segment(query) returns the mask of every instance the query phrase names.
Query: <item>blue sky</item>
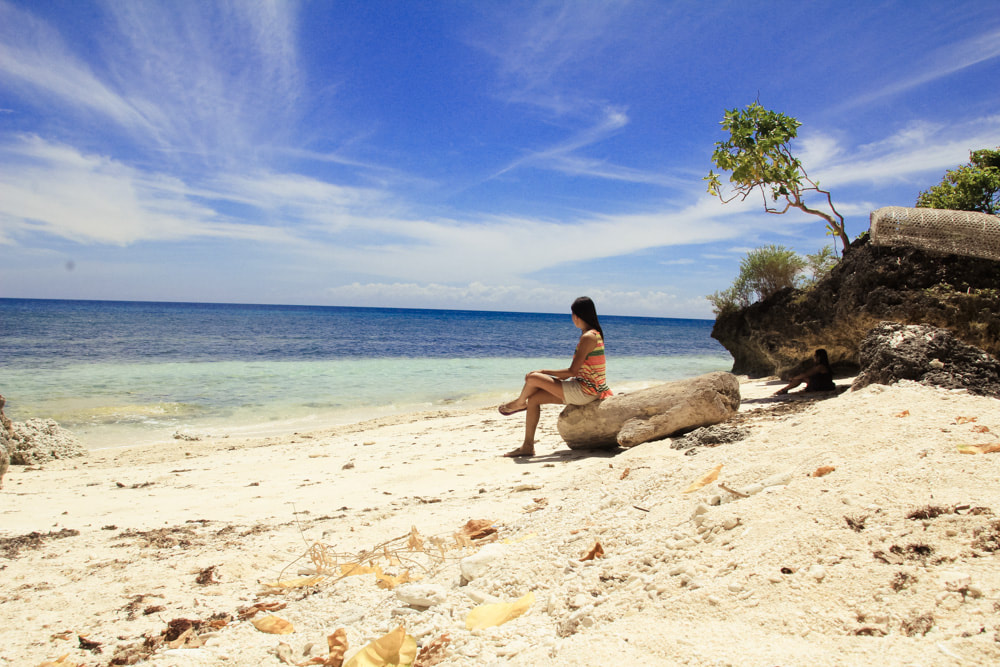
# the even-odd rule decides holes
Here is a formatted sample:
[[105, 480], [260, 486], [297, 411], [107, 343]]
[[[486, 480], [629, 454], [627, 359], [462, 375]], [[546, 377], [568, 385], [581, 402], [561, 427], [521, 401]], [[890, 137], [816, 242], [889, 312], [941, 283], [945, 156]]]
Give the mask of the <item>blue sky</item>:
[[852, 239], [867, 229], [870, 211], [884, 205], [912, 206], [918, 193], [967, 160], [969, 149], [1000, 146], [1000, 14], [994, 1], [678, 2], [343, 1], [335, 2], [0, 0], [0, 297], [154, 300], [414, 307], [563, 312], [575, 296], [590, 294], [603, 314], [712, 318], [705, 295], [730, 285], [745, 251], [772, 242], [809, 254], [830, 243], [821, 220], [803, 214], [767, 215], [759, 200], [723, 205], [704, 191], [723, 112], [756, 100], [803, 123], [793, 147], [811, 176], [831, 191]]

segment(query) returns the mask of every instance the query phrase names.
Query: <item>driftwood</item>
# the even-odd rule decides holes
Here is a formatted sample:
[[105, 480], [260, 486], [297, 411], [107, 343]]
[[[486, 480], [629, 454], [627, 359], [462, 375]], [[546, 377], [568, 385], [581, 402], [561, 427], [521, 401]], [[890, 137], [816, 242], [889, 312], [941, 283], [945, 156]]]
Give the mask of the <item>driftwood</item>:
[[724, 372], [716, 372], [689, 379], [667, 383], [627, 394], [617, 394], [607, 399], [582, 406], [567, 406], [558, 417], [558, 432], [571, 449], [591, 449], [620, 447], [627, 448], [643, 443], [726, 421], [736, 413], [740, 404], [739, 382], [734, 375]]

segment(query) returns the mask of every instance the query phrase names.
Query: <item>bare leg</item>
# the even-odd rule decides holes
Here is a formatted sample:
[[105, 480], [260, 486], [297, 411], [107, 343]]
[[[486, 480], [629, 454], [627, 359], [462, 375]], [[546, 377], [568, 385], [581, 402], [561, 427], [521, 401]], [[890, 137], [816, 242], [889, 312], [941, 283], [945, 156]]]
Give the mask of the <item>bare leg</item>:
[[526, 406], [525, 434], [522, 446], [505, 454], [506, 457], [534, 456], [534, 449], [535, 435], [540, 418], [542, 404], [562, 404], [564, 400], [561, 383], [547, 375], [535, 373], [531, 373], [526, 379], [525, 387], [520, 396], [507, 406], [516, 408], [522, 405]]

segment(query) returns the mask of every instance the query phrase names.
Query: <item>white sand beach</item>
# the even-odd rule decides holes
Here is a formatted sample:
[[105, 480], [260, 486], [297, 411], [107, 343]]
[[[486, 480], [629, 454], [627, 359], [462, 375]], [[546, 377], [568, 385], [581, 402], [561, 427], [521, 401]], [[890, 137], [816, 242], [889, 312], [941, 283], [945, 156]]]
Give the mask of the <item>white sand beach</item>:
[[[93, 451], [85, 457], [11, 469], [0, 492], [0, 665], [74, 664], [247, 665], [301, 664], [327, 655], [327, 636], [343, 627], [351, 653], [400, 625], [423, 646], [440, 643], [421, 663], [448, 665], [1000, 665], [1000, 453], [962, 454], [960, 446], [1000, 443], [999, 401], [913, 384], [874, 386], [822, 400], [771, 400], [778, 381], [752, 380], [741, 385], [744, 404], [736, 424], [749, 432], [738, 442], [681, 451], [665, 440], [611, 453], [571, 451], [556, 434], [557, 406], [545, 408], [534, 458], [511, 460], [500, 455], [520, 442], [524, 415], [502, 418], [493, 407], [406, 415], [308, 433], [262, 439], [226, 437]], [[497, 627], [467, 630], [466, 615], [479, 604], [515, 601], [530, 592], [535, 599], [526, 613]], [[382, 589], [373, 573], [341, 577], [340, 565], [354, 561], [419, 581]], [[485, 520], [497, 531], [480, 541], [453, 537], [471, 520]], [[290, 634], [268, 634], [253, 624], [270, 613], [292, 624]], [[717, 467], [719, 478], [688, 494], [682, 491]], [[319, 574], [312, 586], [266, 586]], [[422, 540], [422, 550], [407, 549], [413, 528]], [[581, 560], [599, 542], [604, 556]]]

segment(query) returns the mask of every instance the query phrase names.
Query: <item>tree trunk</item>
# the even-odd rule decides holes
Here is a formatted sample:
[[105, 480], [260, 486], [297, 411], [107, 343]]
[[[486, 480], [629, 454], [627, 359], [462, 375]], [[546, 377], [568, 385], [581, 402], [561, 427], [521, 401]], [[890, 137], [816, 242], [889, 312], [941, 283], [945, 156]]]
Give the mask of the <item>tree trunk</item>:
[[558, 418], [558, 432], [571, 449], [613, 448], [618, 445], [625, 448], [729, 420], [737, 411], [740, 404], [739, 383], [735, 375], [724, 372], [716, 372], [689, 379], [672, 382], [625, 394], [617, 394], [607, 399], [582, 406], [566, 406]]

